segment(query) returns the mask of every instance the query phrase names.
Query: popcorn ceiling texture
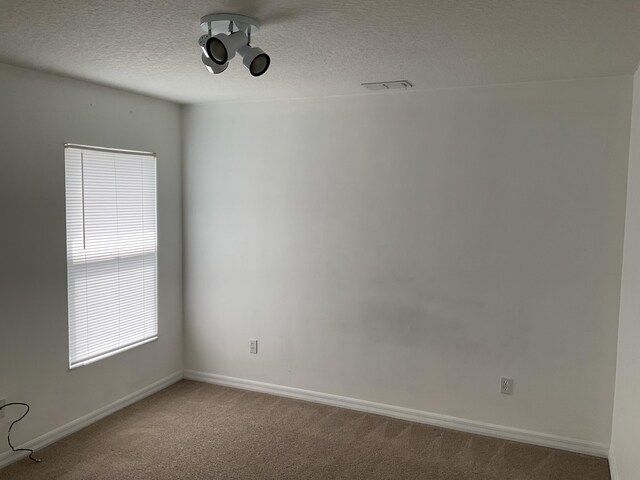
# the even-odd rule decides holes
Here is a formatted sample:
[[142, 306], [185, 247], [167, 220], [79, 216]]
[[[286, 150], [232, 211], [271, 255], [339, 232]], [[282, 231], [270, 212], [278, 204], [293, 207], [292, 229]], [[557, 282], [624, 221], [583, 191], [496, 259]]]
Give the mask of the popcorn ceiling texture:
[[[407, 78], [419, 89], [628, 74], [634, 73], [640, 56], [640, 2], [628, 0], [405, 0], [397, 3], [384, 0], [189, 0], [0, 0], [0, 62], [40, 69], [185, 103], [213, 101], [305, 97], [366, 93], [359, 83]], [[259, 79], [252, 78], [236, 58], [224, 75], [211, 76], [201, 64], [197, 40], [201, 32], [198, 18], [212, 12], [230, 12], [253, 15], [264, 23], [254, 42], [272, 56], [271, 70]]]

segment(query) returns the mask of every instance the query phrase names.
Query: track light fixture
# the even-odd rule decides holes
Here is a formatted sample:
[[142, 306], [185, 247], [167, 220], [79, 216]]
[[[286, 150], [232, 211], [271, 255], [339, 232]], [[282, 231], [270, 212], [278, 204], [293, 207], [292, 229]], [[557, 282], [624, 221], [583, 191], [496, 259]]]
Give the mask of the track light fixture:
[[215, 74], [225, 71], [230, 61], [238, 53], [243, 59], [243, 63], [252, 76], [256, 77], [265, 73], [270, 65], [270, 57], [262, 49], [251, 46], [251, 36], [259, 31], [260, 24], [255, 19], [243, 15], [229, 14], [212, 14], [201, 18], [201, 26], [206, 33], [199, 38], [199, 44], [202, 50], [201, 59], [208, 71]]

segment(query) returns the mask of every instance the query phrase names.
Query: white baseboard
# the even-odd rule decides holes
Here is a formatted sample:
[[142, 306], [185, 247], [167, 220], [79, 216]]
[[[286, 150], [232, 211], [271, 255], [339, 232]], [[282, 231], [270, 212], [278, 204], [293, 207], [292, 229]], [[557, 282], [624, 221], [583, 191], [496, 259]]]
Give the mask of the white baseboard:
[[[45, 447], [113, 413], [150, 395], [157, 392], [182, 379], [183, 375], [182, 369], [114, 402], [53, 430], [21, 445], [15, 448], [28, 448], [36, 451]], [[0, 454], [0, 469], [26, 456], [26, 452], [16, 452], [8, 451]]]
[[611, 480], [618, 480], [618, 476], [617, 467], [614, 456], [610, 451], [608, 460], [609, 462], [609, 468], [610, 472]]
[[609, 446], [604, 444], [520, 429], [470, 420], [391, 405], [279, 385], [185, 369], [183, 378], [191, 380], [271, 394], [318, 403], [410, 421], [471, 433], [526, 443], [607, 458]]

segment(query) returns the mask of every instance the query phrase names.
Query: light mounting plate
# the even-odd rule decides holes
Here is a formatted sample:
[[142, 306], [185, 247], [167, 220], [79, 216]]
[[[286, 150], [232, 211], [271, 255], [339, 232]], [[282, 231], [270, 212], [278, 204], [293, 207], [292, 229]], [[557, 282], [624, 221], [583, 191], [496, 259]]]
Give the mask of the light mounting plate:
[[219, 14], [210, 14], [205, 16], [200, 19], [202, 29], [208, 33], [211, 27], [211, 34], [214, 35], [221, 33], [229, 33], [229, 25], [231, 21], [237, 30], [242, 31], [248, 35], [253, 35], [259, 31], [260, 27], [260, 23], [255, 19], [244, 15], [221, 13]]

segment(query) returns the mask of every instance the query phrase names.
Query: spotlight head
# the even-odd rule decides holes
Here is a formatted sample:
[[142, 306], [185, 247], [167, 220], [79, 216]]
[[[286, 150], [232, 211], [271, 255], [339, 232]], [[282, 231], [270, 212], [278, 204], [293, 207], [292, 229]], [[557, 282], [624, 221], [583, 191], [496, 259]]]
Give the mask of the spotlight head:
[[227, 36], [224, 34], [219, 34], [212, 37], [207, 38], [203, 49], [205, 54], [210, 60], [219, 65], [224, 64], [228, 62], [229, 58], [228, 52], [224, 44], [222, 39]]
[[201, 59], [206, 68], [210, 73], [214, 74], [218, 74], [224, 72], [228, 66], [228, 62], [221, 65], [216, 63], [209, 58], [203, 53], [201, 55]]
[[238, 53], [243, 57], [243, 63], [247, 69], [248, 69], [252, 76], [256, 77], [260, 76], [266, 72], [270, 65], [270, 57], [261, 49], [257, 47], [252, 47], [248, 45], [244, 45], [238, 49]]
[[247, 44], [248, 40], [247, 34], [241, 31], [237, 31], [230, 34], [219, 33], [213, 36], [205, 36], [204, 40], [199, 42], [204, 54], [215, 63], [219, 65], [223, 65], [232, 59], [235, 55], [237, 50], [242, 46]]

